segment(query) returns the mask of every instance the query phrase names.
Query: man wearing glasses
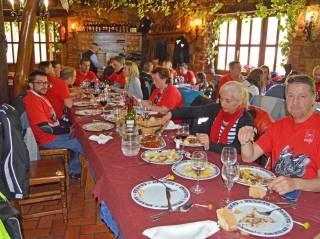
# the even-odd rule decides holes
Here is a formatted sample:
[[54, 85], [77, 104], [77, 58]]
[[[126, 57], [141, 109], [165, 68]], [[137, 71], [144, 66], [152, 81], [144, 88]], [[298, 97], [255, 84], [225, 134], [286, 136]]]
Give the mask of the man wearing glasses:
[[56, 116], [56, 114], [49, 100], [43, 96], [47, 93], [49, 84], [48, 82], [46, 73], [39, 71], [35, 71], [30, 74], [28, 79], [30, 91], [26, 95], [23, 100], [24, 106], [28, 116], [30, 126], [35, 136], [37, 142], [40, 148], [52, 149], [59, 148], [66, 148], [72, 150], [72, 156], [69, 162], [69, 174], [71, 179], [78, 179], [80, 176], [81, 166], [78, 158], [79, 154], [83, 154], [83, 150], [81, 145], [77, 139], [71, 139], [69, 134], [70, 130], [69, 127], [65, 127], [60, 124]]

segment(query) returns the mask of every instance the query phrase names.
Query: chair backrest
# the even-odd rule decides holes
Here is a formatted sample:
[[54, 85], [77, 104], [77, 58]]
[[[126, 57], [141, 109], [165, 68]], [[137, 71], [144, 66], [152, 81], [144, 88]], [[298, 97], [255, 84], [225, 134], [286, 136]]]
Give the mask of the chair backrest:
[[183, 98], [184, 106], [190, 106], [195, 99], [199, 96], [203, 96], [203, 93], [199, 91], [191, 89], [190, 87], [180, 86], [182, 87], [178, 87], [178, 89], [181, 94]]
[[277, 120], [287, 115], [288, 115], [287, 109], [286, 108], [285, 101], [279, 98], [268, 96], [256, 95], [254, 96], [253, 96], [250, 102], [253, 105], [260, 107], [268, 112], [274, 120]]
[[254, 124], [257, 130], [258, 136], [259, 136], [265, 133], [266, 130], [271, 126], [274, 121], [268, 112], [261, 108], [256, 106], [250, 105], [249, 107], [249, 111], [252, 115], [254, 119]]

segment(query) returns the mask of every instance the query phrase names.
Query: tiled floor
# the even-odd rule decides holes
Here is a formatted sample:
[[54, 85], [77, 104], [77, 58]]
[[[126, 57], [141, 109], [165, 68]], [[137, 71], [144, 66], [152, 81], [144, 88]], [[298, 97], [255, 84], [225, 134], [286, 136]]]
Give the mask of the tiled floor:
[[[23, 223], [24, 234], [26, 239], [63, 239], [61, 238], [70, 239], [109, 239], [114, 238], [112, 232], [110, 232], [105, 224], [100, 220], [99, 213], [99, 209], [96, 202], [91, 195], [84, 195], [84, 190], [80, 186], [80, 182], [71, 182], [70, 187], [71, 195], [70, 193], [68, 212], [69, 219], [67, 224], [64, 224], [63, 219], [61, 214], [46, 216], [35, 219], [24, 220]], [[41, 210], [44, 207], [55, 207], [58, 202], [52, 201], [41, 205], [37, 204], [30, 206], [25, 206], [23, 209], [24, 212], [28, 212]]]

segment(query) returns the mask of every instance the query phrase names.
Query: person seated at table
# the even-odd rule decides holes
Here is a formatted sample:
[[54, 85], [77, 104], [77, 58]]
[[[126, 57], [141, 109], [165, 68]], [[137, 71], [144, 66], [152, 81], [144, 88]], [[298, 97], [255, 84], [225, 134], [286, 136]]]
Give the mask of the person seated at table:
[[46, 73], [39, 71], [33, 71], [28, 78], [28, 83], [30, 90], [24, 98], [23, 101], [28, 118], [30, 126], [33, 132], [39, 147], [46, 149], [66, 148], [72, 151], [72, 156], [69, 162], [69, 174], [71, 179], [79, 179], [81, 170], [81, 165], [78, 159], [79, 154], [83, 154], [82, 146], [76, 138], [71, 139], [69, 134], [70, 128], [60, 124], [52, 105], [44, 95], [47, 93], [49, 84]]
[[[65, 111], [65, 107], [67, 108], [71, 108], [73, 104], [73, 102], [69, 89], [68, 84], [65, 80], [58, 77], [51, 77], [51, 80], [48, 79], [49, 83], [50, 81], [50, 86], [45, 96], [50, 102], [52, 105], [57, 116], [58, 120], [65, 119], [67, 119], [65, 114], [64, 116]], [[71, 75], [72, 73], [73, 75], [74, 71], [72, 68], [70, 71]]]
[[271, 154], [270, 168], [274, 170], [278, 177], [268, 184], [269, 189], [277, 192], [282, 195], [295, 190], [313, 191], [320, 192], [320, 152], [319, 148], [320, 142], [320, 115], [313, 110], [313, 105], [315, 101], [315, 83], [310, 77], [303, 75], [295, 75], [288, 78], [286, 84], [286, 104], [289, 115], [273, 123], [261, 137], [254, 143], [254, 129], [249, 126], [244, 127], [239, 130], [238, 137], [241, 144], [241, 154], [243, 162], [253, 162], [259, 157], [264, 154]]
[[141, 90], [142, 88], [143, 95], [143, 99], [145, 100], [149, 99], [150, 95], [151, 95], [152, 89], [154, 86], [151, 73], [153, 69], [153, 64], [150, 62], [146, 62], [143, 64], [143, 68], [140, 74]]
[[178, 65], [178, 76], [182, 76], [184, 79], [184, 83], [188, 84], [193, 85], [196, 83], [196, 78], [194, 72], [190, 70], [188, 70], [188, 65], [186, 63], [182, 63]]
[[260, 95], [262, 87], [262, 79], [263, 73], [261, 69], [257, 68], [250, 71], [247, 77], [243, 82], [243, 83], [245, 87], [248, 91], [251, 97], [255, 95]]
[[56, 77], [60, 77], [60, 73], [63, 68], [61, 64], [62, 63], [60, 63], [57, 61], [51, 61], [52, 67], [53, 65], [55, 75]]
[[172, 62], [170, 61], [164, 61], [163, 63], [163, 67], [168, 69], [169, 71], [170, 78], [173, 79], [177, 76], [177, 72], [173, 69]]
[[[229, 73], [225, 75], [223, 75], [219, 81], [217, 88], [217, 92], [215, 93], [219, 94], [221, 87], [226, 83], [230, 81], [234, 81], [243, 82], [243, 78], [241, 74], [241, 65], [239, 61], [231, 61], [228, 66], [229, 66]], [[216, 95], [217, 99], [219, 96], [220, 95]]]
[[318, 65], [313, 68], [313, 78], [315, 82], [316, 88], [316, 102], [320, 102], [320, 65]]
[[54, 68], [51, 62], [49, 61], [41, 61], [38, 66], [38, 69], [43, 72], [47, 74], [47, 78], [48, 78], [50, 84], [51, 79], [57, 77], [55, 73]]
[[262, 80], [263, 84], [261, 92], [262, 95], [265, 95], [266, 91], [274, 84], [272, 80], [269, 68], [267, 65], [262, 65], [259, 67], [262, 71]]
[[142, 99], [143, 97], [143, 95], [141, 87], [141, 83], [139, 77], [139, 70], [137, 64], [132, 61], [126, 60], [125, 63], [124, 70], [124, 74], [127, 78], [127, 80], [124, 89], [130, 97], [133, 96], [138, 99]]
[[149, 100], [141, 101], [141, 105], [148, 108], [149, 110], [161, 113], [165, 113], [172, 109], [178, 108], [183, 106], [183, 100], [181, 95], [178, 89], [171, 83], [170, 84], [170, 79], [169, 70], [163, 67], [156, 67], [152, 72], [152, 77], [156, 88], [153, 90]]
[[77, 87], [81, 86], [82, 82], [87, 81], [91, 82], [95, 82], [99, 80], [98, 79], [94, 72], [90, 71], [90, 59], [83, 57], [80, 61], [79, 67], [76, 71], [76, 80], [75, 78], [74, 86], [78, 86]]
[[72, 87], [75, 81], [76, 77], [76, 72], [74, 68], [70, 67], [65, 67], [60, 73], [60, 78], [66, 82], [69, 87]]
[[108, 79], [112, 85], [113, 84], [116, 87], [120, 88], [124, 88], [126, 82], [125, 80], [124, 69], [125, 59], [124, 57], [119, 55], [120, 56], [115, 56], [112, 60], [111, 64], [114, 69], [114, 71], [108, 78]]
[[90, 47], [87, 51], [83, 53], [82, 57], [84, 58], [88, 58], [89, 59], [91, 64], [90, 65], [90, 71], [94, 72], [97, 76], [98, 70], [100, 67], [101, 69], [101, 65], [97, 56], [97, 55], [99, 51], [99, 45], [97, 43], [93, 42], [90, 46]]
[[231, 146], [236, 148], [239, 153], [240, 151], [240, 143], [237, 137], [237, 134], [240, 128], [244, 126], [253, 126], [253, 118], [247, 110], [248, 100], [248, 93], [241, 82], [231, 81], [223, 85], [220, 91], [220, 104], [214, 103], [207, 105], [196, 106], [179, 108], [179, 109], [172, 110], [165, 115], [162, 119], [163, 124], [166, 124], [171, 118], [190, 119], [207, 118], [207, 120], [194, 129], [192, 133], [196, 133], [198, 139], [204, 146], [206, 150], [208, 150], [220, 153], [225, 146]]

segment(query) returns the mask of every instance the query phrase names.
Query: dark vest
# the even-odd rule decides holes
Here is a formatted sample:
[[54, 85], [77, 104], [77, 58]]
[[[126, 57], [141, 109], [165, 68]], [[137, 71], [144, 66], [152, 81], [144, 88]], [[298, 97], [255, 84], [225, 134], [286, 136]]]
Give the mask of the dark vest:
[[90, 59], [90, 64], [91, 62], [90, 66], [90, 71], [92, 71], [96, 74], [97, 74], [98, 68], [94, 66], [94, 65], [91, 61], [91, 58], [90, 58], [94, 53], [90, 50], [87, 51], [82, 54], [82, 58], [86, 58]]

